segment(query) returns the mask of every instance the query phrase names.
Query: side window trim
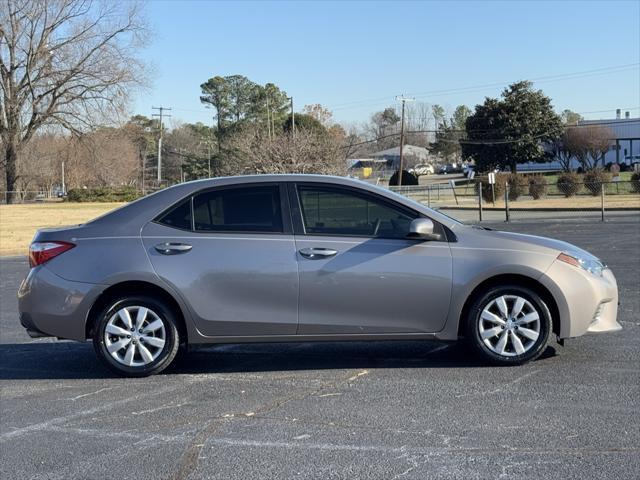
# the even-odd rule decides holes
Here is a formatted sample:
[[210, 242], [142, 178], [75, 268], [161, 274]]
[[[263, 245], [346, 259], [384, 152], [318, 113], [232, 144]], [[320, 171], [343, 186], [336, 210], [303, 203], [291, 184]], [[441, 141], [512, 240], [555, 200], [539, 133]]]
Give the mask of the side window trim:
[[294, 216], [294, 234], [308, 236], [327, 236], [344, 237], [363, 238], [387, 240], [403, 240], [405, 239], [394, 237], [376, 237], [369, 235], [343, 234], [332, 234], [308, 233], [304, 224], [304, 220], [300, 200], [299, 186], [323, 189], [331, 189], [352, 194], [360, 198], [378, 203], [385, 207], [389, 208], [409, 216], [414, 216], [415, 218], [424, 217], [421, 213], [406, 206], [402, 205], [378, 195], [368, 192], [359, 190], [353, 187], [334, 184], [330, 184], [311, 182], [292, 182], [289, 191], [289, 197], [292, 204], [292, 216]]
[[[289, 199], [284, 197], [288, 194], [286, 182], [253, 182], [255, 183], [225, 185], [206, 188], [193, 192], [173, 204], [164, 210], [151, 221], [171, 229], [172, 228], [185, 232], [190, 232], [196, 234], [210, 234], [214, 233], [223, 235], [228, 234], [248, 234], [289, 235], [293, 234], [292, 219], [292, 215], [289, 205]], [[204, 193], [239, 188], [259, 187], [260, 186], [273, 186], [278, 187], [282, 226], [282, 231], [267, 232], [261, 231], [208, 231], [196, 230], [195, 225], [194, 200], [196, 196]], [[191, 216], [191, 229], [189, 230], [161, 223], [160, 219], [187, 200], [190, 204]]]
[[293, 233], [296, 235], [307, 235], [302, 215], [302, 211], [299, 200], [298, 191], [298, 183], [290, 182], [288, 185], [288, 195], [293, 226]]

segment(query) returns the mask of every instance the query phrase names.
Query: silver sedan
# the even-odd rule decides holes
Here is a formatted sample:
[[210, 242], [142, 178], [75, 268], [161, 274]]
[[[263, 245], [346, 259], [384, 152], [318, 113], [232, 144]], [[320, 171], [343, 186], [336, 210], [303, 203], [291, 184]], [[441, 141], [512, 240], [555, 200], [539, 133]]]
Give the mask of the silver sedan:
[[31, 336], [51, 336], [82, 341], [91, 338], [98, 356], [109, 367], [124, 375], [141, 376], [160, 372], [170, 364], [180, 348], [219, 343], [375, 340], [465, 340], [476, 353], [494, 364], [521, 364], [539, 357], [552, 335], [561, 340], [591, 332], [619, 331], [617, 320], [618, 291], [613, 273], [596, 257], [570, 244], [546, 238], [495, 231], [476, 226], [467, 226], [388, 190], [347, 178], [307, 175], [266, 175], [213, 179], [180, 184], [141, 199], [83, 225], [38, 231], [30, 248], [31, 270], [19, 289], [20, 321]]

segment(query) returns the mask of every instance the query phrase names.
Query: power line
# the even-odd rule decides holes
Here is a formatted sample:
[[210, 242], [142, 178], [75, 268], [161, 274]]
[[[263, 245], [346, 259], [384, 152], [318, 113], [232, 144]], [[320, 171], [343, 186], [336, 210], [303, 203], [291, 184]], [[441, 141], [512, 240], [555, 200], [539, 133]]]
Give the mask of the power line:
[[[529, 135], [512, 139], [485, 139], [481, 140], [459, 139], [455, 140], [441, 139], [443, 141], [451, 143], [459, 143], [479, 145], [497, 145], [515, 143], [525, 140], [534, 140], [548, 135], [552, 131], [548, 131], [543, 133], [534, 135]], [[610, 122], [591, 123], [579, 125], [570, 125], [561, 127], [567, 129], [613, 124], [640, 123], [640, 119], [634, 120], [621, 120]], [[370, 140], [363, 141], [358, 143], [341, 146], [340, 148], [352, 148], [376, 142], [380, 140], [399, 136], [401, 132], [384, 135]], [[441, 130], [423, 129], [421, 130], [414, 130], [405, 132], [408, 134], [433, 133], [440, 133]], [[447, 130], [448, 133], [469, 133], [468, 131], [457, 129]], [[499, 131], [496, 129], [472, 130], [470, 132], [484, 132]]]
[[[543, 83], [562, 80], [568, 80], [617, 72], [635, 68], [640, 66], [640, 61], [635, 63], [625, 64], [600, 68], [553, 75], [531, 78], [531, 82]], [[471, 86], [411, 93], [411, 95], [418, 97], [427, 96], [437, 96], [454, 94], [459, 93], [471, 93], [475, 91], [507, 85], [510, 82], [496, 82]], [[389, 95], [385, 97], [373, 98], [333, 105], [328, 107], [334, 110], [339, 110], [362, 107], [374, 104], [378, 104], [388, 99]]]

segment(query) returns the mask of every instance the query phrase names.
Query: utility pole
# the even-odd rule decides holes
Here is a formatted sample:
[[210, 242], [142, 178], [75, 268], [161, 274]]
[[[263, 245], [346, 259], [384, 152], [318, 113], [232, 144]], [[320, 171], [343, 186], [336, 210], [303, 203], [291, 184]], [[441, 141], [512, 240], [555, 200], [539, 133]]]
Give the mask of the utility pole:
[[290, 97], [291, 110], [292, 120], [292, 134], [295, 138], [295, 114], [294, 110], [293, 97]]
[[65, 174], [65, 163], [66, 162], [62, 161], [61, 166], [61, 175], [62, 191], [63, 197], [66, 193]]
[[402, 102], [401, 125], [400, 141], [399, 158], [398, 186], [402, 186], [403, 159], [404, 132], [405, 110], [405, 103], [408, 101], [414, 101], [415, 98], [404, 97], [404, 95], [394, 97]]
[[157, 178], [158, 184], [160, 184], [162, 177], [161, 169], [162, 165], [161, 163], [162, 155], [163, 124], [163, 117], [171, 117], [171, 115], [167, 115], [162, 112], [167, 111], [171, 111], [171, 108], [161, 107], [152, 107], [153, 110], [157, 110], [160, 112], [157, 114], [153, 114], [152, 117], [159, 117], [159, 129], [160, 131], [158, 143], [158, 151], [157, 174]]
[[266, 98], [267, 120], [268, 130], [268, 136], [270, 142], [271, 140], [271, 123], [270, 114], [269, 101], [269, 97], [267, 93]]

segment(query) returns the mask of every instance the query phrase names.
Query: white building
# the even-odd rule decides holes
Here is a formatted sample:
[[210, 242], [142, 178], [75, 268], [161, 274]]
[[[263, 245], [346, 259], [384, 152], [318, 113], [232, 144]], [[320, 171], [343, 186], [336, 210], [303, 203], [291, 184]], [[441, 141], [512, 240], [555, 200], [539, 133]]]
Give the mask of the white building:
[[588, 120], [580, 121], [578, 125], [601, 125], [611, 130], [613, 135], [609, 151], [605, 154], [604, 165], [610, 163], [629, 164], [640, 161], [640, 118], [631, 118], [627, 111], [624, 118], [620, 118], [605, 120]]
[[[625, 117], [621, 118], [619, 110], [615, 119], [586, 120], [578, 121], [577, 127], [581, 126], [596, 125], [608, 128], [611, 132], [610, 146], [604, 157], [603, 161], [599, 161], [599, 166], [603, 167], [610, 163], [614, 163], [630, 165], [635, 162], [640, 162], [640, 118], [631, 118], [629, 112], [625, 112]], [[526, 172], [527, 171], [560, 170], [563, 166], [557, 161], [542, 163], [531, 162], [524, 164], [518, 164], [518, 171]], [[571, 168], [576, 169], [581, 166], [577, 159], [571, 158]]]

